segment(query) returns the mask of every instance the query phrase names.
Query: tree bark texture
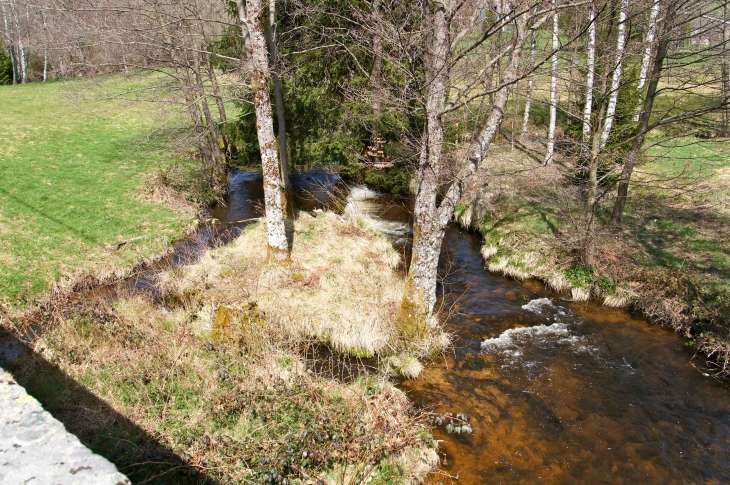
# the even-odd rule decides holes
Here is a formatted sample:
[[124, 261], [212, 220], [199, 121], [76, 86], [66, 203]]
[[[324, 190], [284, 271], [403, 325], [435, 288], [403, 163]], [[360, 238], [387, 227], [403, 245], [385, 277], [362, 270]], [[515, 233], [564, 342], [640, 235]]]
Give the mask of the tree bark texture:
[[609, 100], [604, 123], [601, 141], [601, 148], [605, 147], [610, 135], [616, 111], [623, 69], [623, 61], [626, 39], [626, 25], [628, 5], [628, 0], [621, 0], [618, 29], [616, 53], [615, 59]]
[[[286, 129], [285, 112], [281, 79], [279, 73], [279, 61], [276, 33], [276, 19], [275, 0], [269, 0], [269, 16], [267, 40], [270, 58], [271, 73], [273, 81], [274, 93], [278, 127], [278, 132], [279, 152], [281, 168], [281, 176], [283, 185], [287, 200], [292, 200], [293, 195], [289, 172], [289, 158], [288, 154]], [[285, 206], [285, 210], [290, 209]]]
[[521, 55], [526, 33], [526, 20], [522, 18], [516, 22], [516, 37], [509, 64], [502, 80], [502, 87], [496, 92], [492, 108], [485, 124], [469, 148], [466, 158], [451, 181], [440, 205], [437, 201], [443, 138], [443, 122], [441, 112], [445, 104], [449, 77], [448, 70], [448, 22], [444, 11], [437, 8], [433, 17], [434, 37], [429, 54], [431, 58], [427, 64], [429, 72], [429, 89], [427, 103], [427, 127], [422, 140], [422, 147], [417, 174], [417, 187], [415, 208], [413, 254], [403, 299], [396, 321], [401, 334], [408, 336], [421, 334], [425, 331], [436, 300], [436, 292], [438, 261], [446, 227], [453, 217], [454, 209], [487, 153], [490, 145], [503, 119], [512, 84], [518, 79], [518, 73], [521, 63]]
[[520, 140], [524, 143], [528, 142], [529, 138], [529, 124], [534, 82], [534, 71], [536, 48], [536, 43], [537, 33], [533, 30], [532, 32], [530, 48], [530, 59], [528, 79], [524, 112]]
[[595, 0], [590, 2], [590, 16], [589, 35], [587, 48], [586, 77], [586, 89], [585, 104], [583, 113], [582, 148], [583, 153], [590, 153], [590, 143], [592, 128], [591, 120], [594, 89], [595, 73], [596, 32], [596, 11]]
[[559, 37], [559, 19], [557, 7], [557, 0], [552, 0], [554, 10], [553, 17], [552, 46], [553, 51], [552, 58], [550, 101], [550, 118], [549, 122], [547, 146], [545, 160], [546, 165], [552, 163], [554, 157], [555, 135], [557, 116], [557, 105], [558, 61]]
[[265, 207], [268, 241], [268, 260], [278, 262], [288, 261], [289, 255], [284, 220], [284, 195], [279, 166], [276, 138], [274, 134], [272, 110], [269, 92], [269, 55], [264, 27], [264, 9], [261, 0], [248, 0], [245, 11], [242, 6], [242, 0], [237, 0], [239, 9], [246, 13], [242, 27], [249, 35], [249, 54], [252, 71], [251, 76], [251, 90], [254, 96], [257, 136], [260, 148], [263, 175]]
[[414, 232], [412, 257], [405, 291], [400, 310], [396, 319], [401, 334], [407, 337], [419, 335], [425, 332], [428, 319], [432, 314], [436, 299], [437, 269], [443, 235], [443, 229], [437, 226], [436, 215], [444, 131], [443, 116], [449, 81], [450, 35], [446, 9], [443, 4], [433, 4], [434, 12], [429, 12], [433, 32], [427, 61], [427, 80], [428, 88], [426, 104], [426, 125], [416, 177], [417, 185], [414, 213]]

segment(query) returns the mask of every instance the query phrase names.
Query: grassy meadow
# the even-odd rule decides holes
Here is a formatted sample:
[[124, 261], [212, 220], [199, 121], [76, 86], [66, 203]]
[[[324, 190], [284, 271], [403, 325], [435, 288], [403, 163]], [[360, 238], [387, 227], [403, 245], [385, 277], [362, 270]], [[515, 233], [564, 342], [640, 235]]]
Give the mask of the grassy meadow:
[[[159, 138], [149, 136], [162, 122], [152, 104], [127, 102], [114, 96], [145, 85], [145, 79], [135, 78], [131, 80], [115, 79], [93, 87], [85, 81], [52, 82], [0, 87], [0, 270], [0, 303], [23, 306], [49, 290], [54, 282], [90, 274], [100, 277], [123, 274], [125, 270], [167, 249], [173, 239], [182, 236], [194, 223], [192, 212], [171, 210], [160, 204], [148, 202], [141, 189], [153, 173], [170, 164], [172, 157]], [[115, 250], [114, 242], [140, 238]], [[101, 100], [91, 101], [85, 96], [91, 88]]]

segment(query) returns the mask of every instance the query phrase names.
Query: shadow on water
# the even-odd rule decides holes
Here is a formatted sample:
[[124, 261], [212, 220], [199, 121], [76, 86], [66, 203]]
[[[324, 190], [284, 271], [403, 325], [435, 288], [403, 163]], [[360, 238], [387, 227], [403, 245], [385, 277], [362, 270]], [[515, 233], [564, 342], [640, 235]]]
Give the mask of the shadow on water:
[[150, 434], [137, 426], [129, 419], [115, 410], [80, 384], [4, 329], [0, 328], [0, 365], [12, 374], [15, 380], [43, 405], [44, 409], [50, 413], [59, 421], [87, 447], [110, 460], [135, 483], [164, 484], [214, 484], [219, 483], [209, 477], [199, 468], [192, 466]]

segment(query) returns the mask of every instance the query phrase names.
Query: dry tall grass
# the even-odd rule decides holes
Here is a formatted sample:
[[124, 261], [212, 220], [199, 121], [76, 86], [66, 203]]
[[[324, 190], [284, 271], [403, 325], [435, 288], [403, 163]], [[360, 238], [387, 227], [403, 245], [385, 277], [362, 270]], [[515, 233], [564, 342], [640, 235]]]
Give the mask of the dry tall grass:
[[[387, 381], [387, 372], [369, 374], [361, 368], [351, 368], [348, 380], [333, 378], [317, 354], [318, 342], [354, 356], [379, 355], [385, 371], [393, 369], [413, 378], [423, 369], [417, 358], [439, 349], [449, 341], [437, 325], [423, 342], [404, 342], [396, 338], [393, 322], [405, 281], [396, 269], [400, 258], [385, 236], [368, 226], [368, 221], [323, 212], [316, 217], [302, 213], [296, 223], [291, 266], [267, 265], [265, 224], [251, 225], [230, 245], [209, 250], [196, 263], [162, 271], [156, 292], [129, 288], [111, 298], [67, 294], [45, 310], [48, 325], [34, 343], [35, 352], [70, 376], [182, 459], [184, 466], [174, 467], [163, 459], [149, 466], [144, 443], [132, 442], [110, 423], [101, 419], [81, 420], [76, 415], [95, 415], [92, 407], [81, 413], [66, 389], [55, 390], [48, 404], [91, 440], [102, 439], [97, 445], [136, 481], [143, 482], [158, 474], [167, 474], [171, 482], [203, 472], [226, 483], [266, 483], [267, 477], [288, 477], [289, 483], [417, 483], [438, 461], [424, 416], [412, 409], [407, 397]], [[18, 374], [34, 380], [33, 358], [17, 364]]]
[[421, 357], [442, 347], [447, 341], [439, 328], [435, 328], [427, 341], [405, 343], [398, 340], [393, 322], [403, 292], [404, 280], [397, 270], [400, 257], [386, 238], [369, 225], [368, 220], [343, 218], [331, 213], [321, 213], [316, 217], [302, 213], [296, 222], [291, 266], [266, 265], [266, 238], [263, 224], [250, 227], [229, 245], [207, 252], [197, 264], [177, 268], [160, 275], [160, 288], [167, 299], [179, 301], [187, 311], [194, 315], [195, 327], [203, 332], [211, 330], [222, 306], [237, 312], [254, 302], [265, 317], [267, 324], [294, 338], [314, 338], [328, 344], [337, 350], [363, 356], [384, 355], [406, 352]]

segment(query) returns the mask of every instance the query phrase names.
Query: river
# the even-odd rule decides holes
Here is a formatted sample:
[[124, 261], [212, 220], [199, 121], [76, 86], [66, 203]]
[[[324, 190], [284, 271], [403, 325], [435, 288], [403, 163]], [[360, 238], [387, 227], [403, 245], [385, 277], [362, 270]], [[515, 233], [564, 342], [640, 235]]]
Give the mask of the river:
[[[474, 432], [449, 435], [442, 424], [435, 430], [443, 460], [443, 472], [431, 475], [429, 483], [487, 484], [556, 483], [730, 483], [730, 390], [702, 371], [704, 362], [687, 350], [681, 337], [628, 312], [613, 310], [591, 303], [574, 303], [534, 281], [519, 282], [487, 273], [480, 255], [480, 237], [451, 226], [443, 244], [439, 306], [445, 316], [446, 327], [455, 337], [453, 349], [447, 355], [427, 364], [422, 377], [398, 383], [414, 402], [436, 413], [466, 413]], [[222, 223], [203, 230], [201, 239], [233, 237], [245, 223], [230, 223], [260, 216], [263, 192], [258, 174], [233, 171], [228, 203], [213, 210], [211, 215]], [[408, 199], [380, 195], [361, 187], [340, 209], [369, 216], [408, 254]], [[338, 178], [321, 170], [294, 175], [297, 207], [305, 211], [333, 204], [331, 196]]]

